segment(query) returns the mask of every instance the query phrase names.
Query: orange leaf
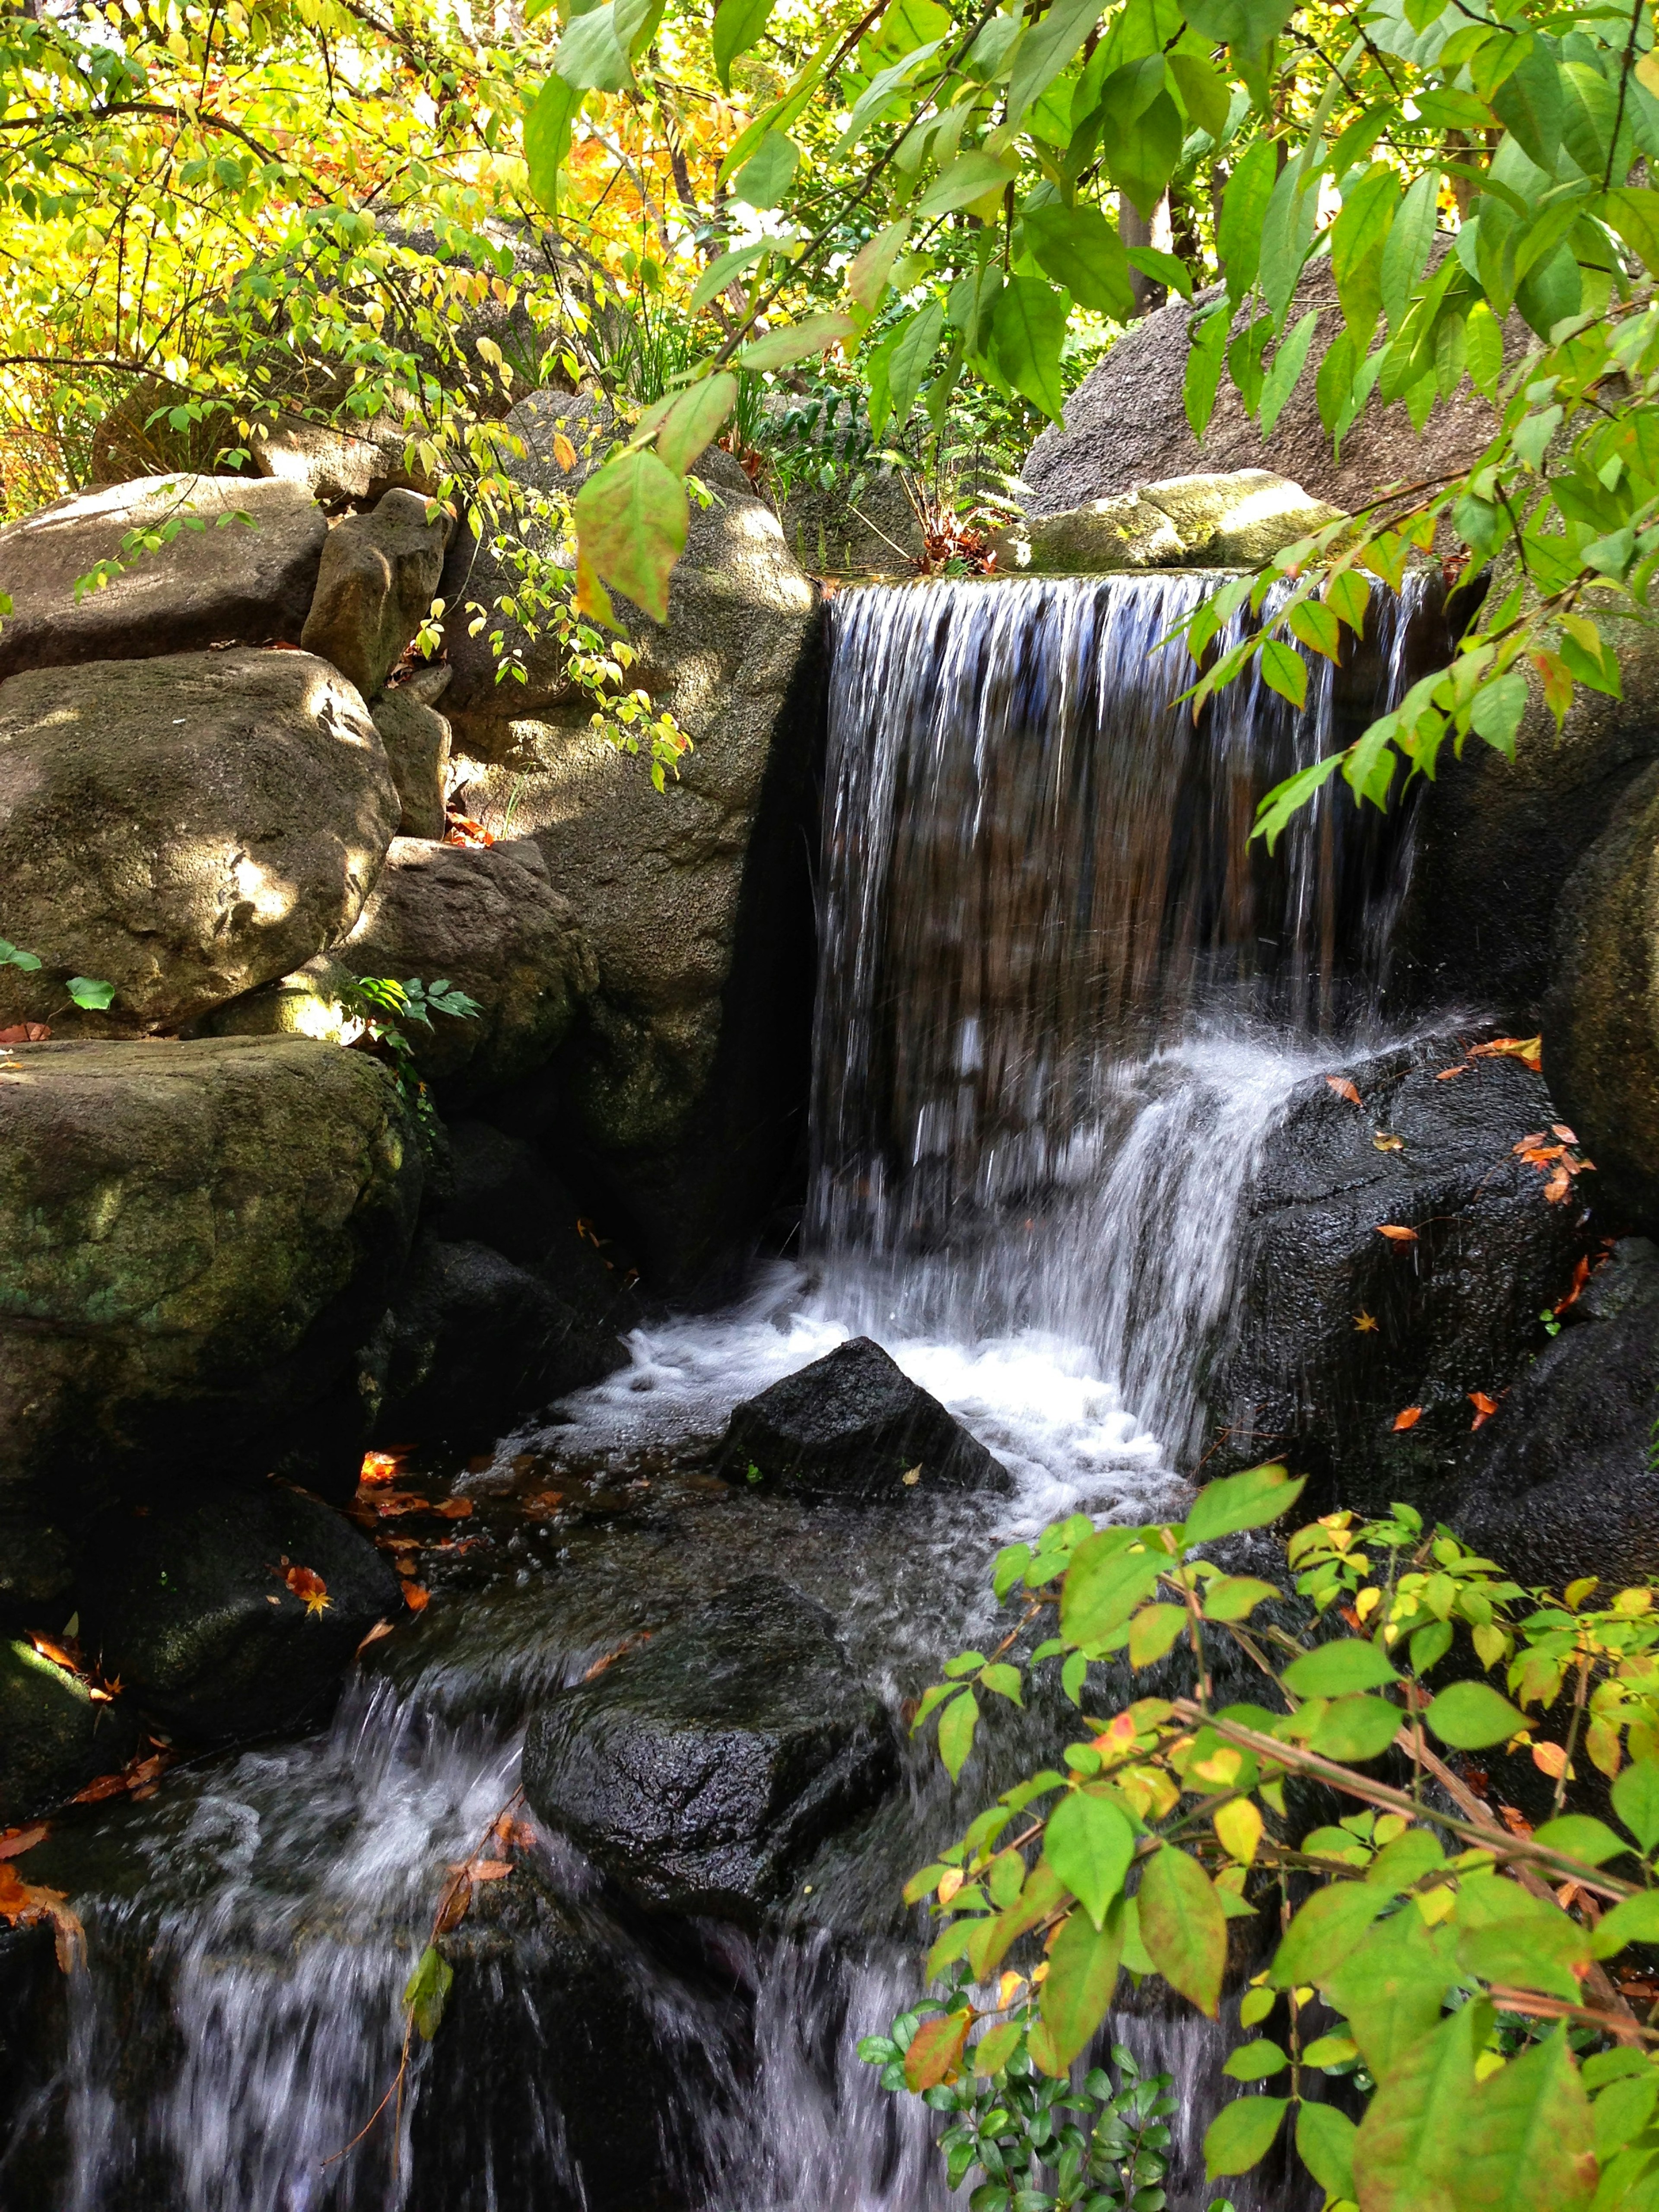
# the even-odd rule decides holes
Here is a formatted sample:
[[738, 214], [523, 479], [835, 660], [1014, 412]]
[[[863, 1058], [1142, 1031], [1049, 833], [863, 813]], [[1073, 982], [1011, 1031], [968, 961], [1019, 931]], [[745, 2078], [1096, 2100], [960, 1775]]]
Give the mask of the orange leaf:
[[573, 443], [562, 431], [556, 431], [553, 439], [554, 456], [561, 470], [568, 473], [576, 465], [577, 454]]
[[1514, 1056], [1535, 1071], [1541, 1067], [1541, 1035], [1524, 1040], [1504, 1036], [1469, 1048], [1468, 1055], [1471, 1059], [1496, 1056]]
[[904, 2076], [907, 2087], [917, 2093], [939, 2085], [957, 2067], [971, 2021], [971, 2014], [963, 2010], [931, 2018], [919, 2027], [904, 2057]]
[[1406, 1431], [1416, 1425], [1422, 1417], [1424, 1408], [1419, 1405], [1413, 1405], [1404, 1409], [1396, 1415], [1392, 1424], [1393, 1430], [1396, 1432]]
[[1468, 1062], [1459, 1063], [1438, 1072], [1436, 1078], [1437, 1081], [1447, 1080], [1462, 1075], [1468, 1071]]
[[430, 1592], [424, 1587], [416, 1583], [406, 1583], [402, 1585], [402, 1591], [404, 1601], [410, 1609], [417, 1613], [424, 1609], [429, 1602]]
[[1378, 1224], [1377, 1232], [1391, 1241], [1401, 1243], [1418, 1241], [1418, 1231], [1413, 1229], [1395, 1224]]
[[1586, 1255], [1580, 1257], [1576, 1265], [1570, 1289], [1564, 1297], [1553, 1307], [1553, 1312], [1558, 1316], [1577, 1300], [1587, 1283], [1590, 1271], [1589, 1259]]
[[467, 1870], [473, 1882], [490, 1881], [507, 1878], [514, 1870], [512, 1863], [505, 1860], [481, 1859], [471, 1863]]
[[388, 1483], [395, 1479], [403, 1455], [396, 1453], [381, 1451], [371, 1451], [365, 1454], [361, 1466], [359, 1479], [360, 1484], [373, 1486]]
[[324, 1579], [313, 1571], [301, 1566], [289, 1565], [282, 1577], [290, 1592], [301, 1601], [308, 1616], [318, 1617], [331, 1604]]
[[50, 1832], [48, 1823], [37, 1823], [31, 1826], [9, 1830], [0, 1836], [0, 1861], [9, 1860], [21, 1856], [46, 1838]]
[[1531, 1754], [1534, 1764], [1543, 1772], [1554, 1780], [1571, 1771], [1564, 1747], [1550, 1742], [1538, 1742], [1532, 1745]]
[[1363, 1106], [1363, 1102], [1355, 1085], [1349, 1078], [1328, 1075], [1325, 1079], [1328, 1085], [1337, 1095], [1357, 1106]]
[[373, 1644], [393, 1633], [393, 1625], [390, 1620], [382, 1620], [374, 1624], [363, 1638], [356, 1650], [354, 1656], [359, 1656]]
[[9, 1046], [51, 1041], [51, 1030], [48, 1024], [26, 1022], [0, 1030], [0, 1046]]
[[1559, 1203], [1564, 1201], [1570, 1194], [1571, 1185], [1571, 1172], [1565, 1164], [1557, 1169], [1546, 1183], [1543, 1194], [1547, 1203]]
[[1484, 1392], [1475, 1391], [1468, 1394], [1470, 1401], [1476, 1408], [1475, 1417], [1471, 1425], [1472, 1429], [1477, 1430], [1498, 1411], [1498, 1401]]
[[1552, 1125], [1553, 1133], [1567, 1144], [1576, 1145], [1578, 1141], [1575, 1133], [1571, 1128], [1559, 1123]]
[[472, 1499], [463, 1498], [452, 1498], [435, 1505], [432, 1510], [440, 1516], [451, 1519], [470, 1517], [475, 1510]]
[[95, 1778], [69, 1800], [70, 1803], [93, 1803], [124, 1791], [127, 1786], [125, 1777], [115, 1772]]

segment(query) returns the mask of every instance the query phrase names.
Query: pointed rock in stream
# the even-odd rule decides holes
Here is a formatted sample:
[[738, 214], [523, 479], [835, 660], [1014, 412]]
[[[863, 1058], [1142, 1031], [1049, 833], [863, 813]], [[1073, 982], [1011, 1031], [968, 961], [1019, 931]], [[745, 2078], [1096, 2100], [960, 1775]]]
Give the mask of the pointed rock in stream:
[[721, 1449], [721, 1464], [733, 1480], [786, 1480], [800, 1490], [870, 1502], [901, 1501], [913, 1492], [1007, 1491], [1012, 1484], [1006, 1470], [935, 1398], [909, 1378], [874, 1340], [860, 1336], [733, 1409]]
[[723, 1592], [702, 1612], [630, 1650], [594, 1677], [559, 1692], [533, 1718], [522, 1765], [527, 1801], [541, 1822], [566, 1834], [637, 1900], [654, 1909], [753, 1922], [788, 1892], [796, 1868], [823, 1837], [866, 1809], [896, 1774], [896, 1731], [880, 1700], [853, 1669], [826, 1610], [781, 1580], [754, 1576]]

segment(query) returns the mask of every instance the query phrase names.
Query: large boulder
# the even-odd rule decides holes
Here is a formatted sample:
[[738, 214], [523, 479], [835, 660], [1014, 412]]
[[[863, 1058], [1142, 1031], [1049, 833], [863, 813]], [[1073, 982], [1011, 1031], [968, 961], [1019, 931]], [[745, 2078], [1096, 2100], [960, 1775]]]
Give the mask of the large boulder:
[[0, 1638], [0, 1712], [5, 1718], [0, 1735], [0, 1829], [52, 1810], [97, 1777], [118, 1771], [133, 1756], [140, 1737], [131, 1705], [123, 1698], [94, 1698], [90, 1684], [39, 1652], [25, 1640]]
[[0, 1506], [74, 1531], [100, 1496], [155, 1468], [224, 1467], [254, 1457], [260, 1472], [292, 1459], [310, 1480], [351, 1494], [365, 1426], [356, 1352], [385, 1310], [389, 1283], [409, 1247], [423, 1181], [419, 1146], [410, 1115], [387, 1070], [368, 1056], [299, 1038], [131, 1044], [64, 1042], [17, 1048], [0, 1074]]
[[1564, 1176], [1560, 1196], [1550, 1196], [1550, 1176], [1516, 1154], [1519, 1139], [1548, 1132], [1556, 1114], [1541, 1078], [1511, 1056], [1465, 1060], [1462, 1041], [1443, 1034], [1351, 1062], [1346, 1077], [1360, 1095], [1358, 1106], [1318, 1076], [1300, 1085], [1245, 1193], [1232, 1330], [1208, 1388], [1210, 1418], [1220, 1447], [1209, 1471], [1280, 1455], [1316, 1480], [1325, 1503], [1380, 1510], [1399, 1498], [1439, 1514], [1451, 1474], [1470, 1450], [1480, 1414], [1474, 1394], [1495, 1400], [1542, 1338], [1538, 1318], [1567, 1294], [1583, 1243], [1582, 1193]]
[[[186, 475], [149, 477], [70, 496], [0, 529], [0, 588], [14, 603], [0, 632], [0, 678], [28, 670], [90, 661], [170, 655], [216, 644], [296, 641], [307, 616], [328, 532], [325, 517], [299, 483]], [[186, 523], [169, 541], [123, 565], [122, 542], [135, 529], [160, 531], [179, 519]], [[99, 570], [100, 563], [117, 564], [105, 585], [76, 599], [76, 584]]]
[[428, 519], [427, 500], [410, 489], [387, 490], [372, 511], [348, 515], [331, 528], [322, 552], [314, 594], [301, 634], [301, 646], [335, 664], [368, 700], [376, 696], [428, 611], [442, 571], [450, 526], [444, 512]]
[[251, 1486], [212, 1480], [155, 1495], [143, 1507], [115, 1511], [100, 1521], [82, 1568], [80, 1610], [82, 1645], [137, 1707], [172, 1735], [194, 1744], [213, 1744], [295, 1726], [330, 1705], [358, 1644], [377, 1621], [402, 1613], [397, 1578], [378, 1549], [339, 1512], [276, 1482]]
[[1647, 771], [1618, 804], [1607, 830], [1583, 857], [1569, 882], [1559, 911], [1550, 987], [1544, 1010], [1545, 1064], [1553, 1093], [1596, 1163], [1598, 1209], [1606, 1218], [1659, 1230], [1659, 766]]
[[331, 422], [320, 422], [284, 409], [254, 422], [249, 451], [259, 475], [299, 485], [310, 496], [332, 509], [347, 503], [360, 507], [376, 503], [389, 489], [402, 488], [424, 493], [432, 487], [417, 465], [412, 471], [407, 463], [408, 438], [404, 428], [388, 414], [362, 420], [348, 416]]
[[789, 1892], [795, 1867], [823, 1835], [869, 1807], [896, 1776], [895, 1730], [880, 1701], [853, 1670], [825, 1610], [784, 1583], [757, 1575], [727, 1589], [700, 1613], [637, 1646], [592, 1679], [557, 1692], [533, 1718], [523, 1759], [526, 1798], [538, 1820], [568, 1836], [639, 1902], [659, 1910], [754, 1922]]
[[305, 653], [230, 650], [32, 671], [0, 684], [0, 932], [45, 963], [39, 971], [0, 967], [0, 1026], [72, 1016], [64, 980], [77, 974], [115, 985], [115, 1002], [98, 1027], [141, 1032], [178, 1028], [232, 998], [297, 967], [356, 922], [398, 820], [399, 800], [382, 744], [356, 691], [327, 664]]
[[530, 839], [514, 839], [487, 847], [458, 847], [401, 836], [392, 843], [376, 888], [355, 928], [334, 957], [354, 975], [449, 981], [479, 1003], [476, 1018], [434, 1017], [432, 1029], [410, 1031], [420, 1075], [440, 1085], [450, 1104], [514, 1080], [544, 1064], [570, 1031], [580, 1004], [596, 985], [595, 958], [570, 901], [554, 886], [542, 849]]
[[1041, 574], [1098, 573], [1174, 567], [1249, 567], [1341, 516], [1340, 511], [1309, 495], [1299, 485], [1265, 470], [1246, 469], [1233, 473], [1191, 476], [1136, 486], [1125, 494], [1011, 524], [993, 538], [999, 572]]
[[[696, 465], [711, 504], [693, 506], [690, 539], [672, 584], [668, 623], [659, 627], [617, 603], [638, 658], [629, 674], [696, 741], [663, 793], [653, 791], [647, 759], [619, 751], [591, 728], [592, 701], [568, 684], [555, 641], [507, 633], [524, 654], [528, 682], [498, 684], [487, 635], [468, 636], [465, 605], [493, 602], [510, 582], [471, 544], [453, 550], [441, 592], [456, 613], [446, 639], [456, 676], [444, 702], [458, 757], [457, 800], [489, 828], [532, 836], [547, 860], [554, 886], [569, 897], [598, 962], [598, 986], [557, 1062], [558, 1091], [550, 1133], [625, 1229], [647, 1273], [664, 1288], [690, 1289], [747, 1239], [773, 1200], [800, 1134], [809, 1054], [813, 945], [813, 777], [823, 728], [823, 622], [817, 595], [787, 551], [776, 519], [730, 457], [712, 448]], [[507, 418], [529, 449], [521, 470], [531, 482], [574, 491], [601, 440], [581, 403], [543, 392]], [[578, 451], [575, 469], [561, 471], [551, 442], [562, 431]]]
[[904, 574], [920, 567], [926, 551], [926, 537], [902, 477], [894, 471], [872, 469], [855, 489], [843, 480], [828, 488], [804, 481], [789, 490], [779, 514], [786, 545], [803, 570], [813, 574]]
[[1297, 288], [1292, 318], [1316, 309], [1321, 314], [1307, 367], [1266, 442], [1230, 380], [1224, 380], [1203, 442], [1194, 439], [1181, 405], [1193, 315], [1218, 298], [1214, 289], [1200, 293], [1191, 303], [1176, 299], [1133, 325], [1066, 401], [1063, 422], [1043, 430], [1021, 468], [1033, 515], [1047, 515], [1127, 492], [1138, 484], [1209, 471], [1267, 467], [1344, 513], [1353, 513], [1385, 484], [1437, 477], [1472, 461], [1495, 434], [1496, 422], [1486, 404], [1468, 391], [1437, 405], [1420, 434], [1413, 429], [1402, 404], [1384, 410], [1374, 402], [1345, 436], [1338, 460], [1318, 414], [1315, 369], [1343, 325], [1328, 260], [1311, 266]]
[[781, 1482], [808, 1493], [890, 1503], [941, 1491], [1005, 1491], [1012, 1486], [1007, 1470], [929, 1394], [909, 1378], [874, 1340], [860, 1336], [734, 1407], [720, 1448], [720, 1464], [740, 1480]]
[[1524, 1366], [1470, 1451], [1468, 1465], [1443, 1516], [1462, 1536], [1522, 1583], [1560, 1587], [1583, 1574], [1600, 1576], [1605, 1600], [1619, 1589], [1659, 1580], [1659, 1466], [1656, 1466], [1655, 1416], [1659, 1415], [1659, 1251], [1644, 1238], [1622, 1241], [1575, 1304], [1565, 1310], [1560, 1333]]
[[[1411, 877], [1393, 940], [1396, 994], [1404, 1004], [1427, 1008], [1456, 1004], [1480, 1008], [1530, 1034], [1540, 1025], [1548, 998], [1554, 1020], [1563, 1002], [1552, 991], [1560, 956], [1574, 958], [1579, 924], [1567, 921], [1565, 944], [1558, 945], [1558, 909], [1565, 893], [1582, 913], [1613, 863], [1619, 823], [1632, 828], [1644, 802], [1636, 793], [1639, 778], [1659, 762], [1659, 726], [1650, 704], [1659, 677], [1659, 643], [1647, 629], [1608, 629], [1622, 663], [1622, 699], [1580, 685], [1559, 732], [1534, 679], [1511, 762], [1472, 737], [1460, 761], [1443, 753], [1436, 779], [1417, 804]], [[1606, 836], [1602, 861], [1588, 869], [1588, 855]]]
[[398, 829], [400, 836], [441, 841], [446, 833], [447, 774], [452, 743], [450, 726], [434, 705], [449, 682], [450, 672], [444, 664], [416, 671], [406, 683], [377, 698], [370, 713], [384, 744], [403, 807]]

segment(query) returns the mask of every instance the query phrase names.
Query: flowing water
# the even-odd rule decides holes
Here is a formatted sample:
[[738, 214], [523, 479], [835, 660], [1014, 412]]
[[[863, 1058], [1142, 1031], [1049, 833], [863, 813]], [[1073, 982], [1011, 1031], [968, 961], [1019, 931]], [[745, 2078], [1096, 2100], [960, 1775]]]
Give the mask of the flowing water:
[[[0, 2201], [27, 2212], [934, 2212], [948, 2202], [921, 2112], [883, 2094], [852, 2051], [915, 1990], [915, 1942], [892, 1905], [897, 1883], [953, 1817], [936, 1768], [920, 1759], [852, 1848], [828, 1848], [788, 1925], [763, 1938], [634, 1920], [554, 1841], [465, 1923], [452, 2016], [369, 2138], [340, 2159], [395, 2072], [404, 1982], [440, 1886], [514, 1789], [525, 1715], [540, 1693], [736, 1575], [764, 1566], [823, 1600], [895, 1706], [991, 1617], [984, 1571], [993, 1545], [1073, 1510], [1143, 1516], [1176, 1499], [1201, 1439], [1203, 1371], [1226, 1340], [1239, 1197], [1293, 1091], [1376, 1025], [1391, 922], [1410, 863], [1409, 810], [1364, 817], [1329, 792], [1269, 857], [1247, 834], [1264, 789], [1346, 739], [1404, 685], [1421, 608], [1378, 595], [1366, 650], [1348, 670], [1315, 667], [1306, 710], [1244, 685], [1196, 723], [1176, 702], [1184, 663], [1159, 641], [1215, 578], [1175, 575], [867, 588], [836, 601], [811, 1182], [804, 1258], [761, 1267], [738, 1306], [641, 1329], [623, 1369], [463, 1475], [483, 1544], [418, 1626], [374, 1649], [326, 1735], [225, 1756], [169, 1777], [160, 1794], [43, 1845], [31, 1873], [73, 1890], [88, 1917], [90, 1967], [70, 1978], [61, 2039], [0, 2152]], [[732, 1405], [859, 1332], [874, 1335], [1011, 1468], [1012, 1495], [890, 1520], [732, 1492], [698, 1468]], [[1218, 2031], [1147, 2014], [1121, 2026], [1144, 2060], [1192, 2080]], [[1188, 2106], [1178, 2205], [1207, 2205], [1193, 2163], [1202, 2106]], [[522, 1493], [554, 1480], [574, 1502], [551, 1524], [525, 1517]], [[1005, 1727], [984, 1758], [1018, 1762], [1018, 1729]]]

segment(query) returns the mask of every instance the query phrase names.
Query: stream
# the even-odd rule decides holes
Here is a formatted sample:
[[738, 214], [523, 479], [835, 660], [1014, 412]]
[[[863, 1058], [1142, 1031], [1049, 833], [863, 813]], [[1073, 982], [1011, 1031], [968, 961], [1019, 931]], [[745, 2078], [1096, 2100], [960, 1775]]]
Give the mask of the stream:
[[[1172, 700], [1184, 663], [1158, 641], [1215, 579], [1171, 575], [864, 587], [835, 601], [810, 1183], [799, 1255], [757, 1260], [742, 1298], [716, 1314], [659, 1316], [630, 1338], [625, 1366], [465, 1466], [416, 1457], [398, 1479], [471, 1506], [421, 1553], [430, 1608], [365, 1651], [328, 1729], [178, 1766], [153, 1796], [64, 1826], [30, 1857], [29, 1877], [70, 1891], [88, 1926], [88, 1965], [62, 1985], [41, 1971], [40, 2062], [0, 2160], [0, 2203], [34, 2212], [930, 2212], [950, 2203], [921, 2109], [884, 2094], [853, 2048], [915, 1994], [921, 1945], [898, 1887], [984, 1795], [1034, 1760], [1051, 1713], [994, 1720], [956, 1796], [924, 1745], [885, 1803], [819, 1850], [792, 1905], [758, 1936], [713, 1923], [658, 1923], [620, 1904], [567, 1844], [543, 1836], [456, 1931], [449, 2014], [380, 2122], [349, 2151], [397, 2070], [404, 1988], [445, 1879], [513, 1795], [525, 1722], [537, 1698], [739, 1577], [764, 1570], [827, 1605], [859, 1667], [896, 1712], [994, 1619], [987, 1571], [994, 1547], [1070, 1512], [1140, 1519], [1179, 1504], [1202, 1446], [1204, 1376], [1227, 1346], [1239, 1200], [1295, 1089], [1380, 1036], [1390, 925], [1411, 864], [1411, 809], [1364, 815], [1330, 788], [1271, 858], [1247, 834], [1261, 793], [1361, 727], [1409, 681], [1425, 592], [1379, 598], [1368, 650], [1341, 672], [1317, 665], [1304, 711], [1247, 684], [1198, 724]], [[878, 1512], [745, 1492], [710, 1470], [731, 1407], [858, 1334], [873, 1336], [1010, 1468], [1011, 1492]], [[1192, 2082], [1227, 2031], [1149, 2005], [1115, 2025], [1143, 2063]], [[1170, 2203], [1203, 2212], [1201, 2097], [1184, 2103]], [[1239, 2212], [1292, 2203], [1268, 2179], [1233, 2196]]]

